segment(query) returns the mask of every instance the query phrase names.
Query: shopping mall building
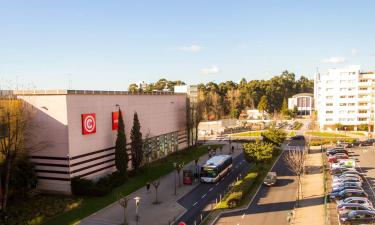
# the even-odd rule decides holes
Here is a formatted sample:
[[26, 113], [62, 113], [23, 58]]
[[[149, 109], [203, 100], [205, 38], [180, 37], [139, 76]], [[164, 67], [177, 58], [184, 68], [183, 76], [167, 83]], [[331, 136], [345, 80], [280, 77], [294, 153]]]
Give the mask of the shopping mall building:
[[147, 134], [150, 138], [151, 160], [163, 157], [170, 153], [180, 150], [187, 147], [186, 122], [186, 94], [176, 94], [169, 92], [158, 92], [146, 94], [133, 94], [121, 91], [87, 91], [65, 90], [55, 90], [53, 91], [14, 91], [16, 96], [32, 106], [34, 114], [32, 118], [37, 126], [33, 126], [33, 138], [27, 141], [28, 145], [36, 145], [43, 143], [45, 147], [31, 152], [31, 159], [35, 163], [38, 179], [38, 186], [40, 190], [64, 193], [70, 193], [70, 178], [77, 177], [93, 179], [109, 173], [115, 171], [114, 148], [117, 134], [118, 114], [119, 107], [123, 114], [127, 139], [127, 147], [130, 151], [130, 131], [132, 127], [134, 113], [137, 112], [144, 138]]

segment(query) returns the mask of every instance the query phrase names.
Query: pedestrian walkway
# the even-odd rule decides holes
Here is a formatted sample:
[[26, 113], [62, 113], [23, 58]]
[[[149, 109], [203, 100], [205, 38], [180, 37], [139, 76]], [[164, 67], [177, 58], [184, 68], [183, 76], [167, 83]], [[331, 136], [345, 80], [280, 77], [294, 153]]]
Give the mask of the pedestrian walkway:
[[324, 225], [324, 182], [323, 165], [322, 156], [319, 149], [313, 149], [310, 154], [307, 155], [306, 164], [306, 175], [303, 176], [301, 180], [302, 186], [302, 192], [300, 198], [300, 207], [296, 208], [292, 223], [292, 224], [296, 225], [300, 224], [307, 225]]
[[[158, 189], [158, 198], [161, 203], [159, 204], [152, 204], [155, 200], [155, 190], [151, 184], [150, 192], [147, 192], [146, 187], [141, 188], [127, 196], [129, 200], [126, 210], [126, 216], [128, 224], [131, 225], [139, 224], [166, 225], [170, 224], [176, 219], [185, 213], [186, 209], [179, 205], [176, 201], [199, 185], [198, 181], [191, 185], [182, 185], [182, 171], [181, 174], [181, 187], [177, 187], [177, 195], [174, 194], [175, 186], [176, 172], [174, 171], [161, 178], [160, 179], [160, 185]], [[81, 225], [115, 225], [122, 224], [124, 216], [124, 209], [116, 202], [87, 217], [80, 222]], [[136, 221], [136, 210], [135, 197], [140, 197], [140, 202], [138, 208], [139, 222]], [[200, 165], [207, 161], [209, 155], [203, 155], [198, 162]], [[229, 154], [230, 148], [227, 143], [223, 148], [222, 154]], [[241, 152], [241, 150], [235, 150], [233, 156], [234, 157], [238, 156]], [[191, 162], [184, 167], [193, 166], [195, 162]], [[217, 150], [217, 154], [220, 154], [220, 150]], [[235, 146], [240, 144], [231, 144]]]

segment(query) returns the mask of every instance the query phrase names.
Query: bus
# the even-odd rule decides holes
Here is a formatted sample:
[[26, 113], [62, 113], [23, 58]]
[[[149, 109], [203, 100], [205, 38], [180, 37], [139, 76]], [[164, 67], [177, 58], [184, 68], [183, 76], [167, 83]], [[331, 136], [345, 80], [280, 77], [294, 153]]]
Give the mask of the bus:
[[210, 183], [215, 183], [218, 181], [226, 174], [232, 169], [232, 156], [228, 155], [219, 155], [211, 158], [201, 167], [200, 176], [200, 180], [201, 182]]

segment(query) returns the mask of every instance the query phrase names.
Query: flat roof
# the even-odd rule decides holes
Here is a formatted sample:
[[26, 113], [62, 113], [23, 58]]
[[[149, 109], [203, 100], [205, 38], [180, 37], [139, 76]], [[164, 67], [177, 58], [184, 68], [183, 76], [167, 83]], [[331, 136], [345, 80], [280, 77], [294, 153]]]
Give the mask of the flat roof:
[[293, 98], [297, 97], [306, 96], [313, 97], [315, 95], [312, 93], [298, 93], [300, 94], [296, 94], [291, 97]]
[[12, 94], [20, 96], [25, 95], [186, 95], [186, 93], [175, 93], [171, 91], [162, 91], [144, 92], [140, 92], [118, 91], [114, 91], [94, 90], [14, 90]]

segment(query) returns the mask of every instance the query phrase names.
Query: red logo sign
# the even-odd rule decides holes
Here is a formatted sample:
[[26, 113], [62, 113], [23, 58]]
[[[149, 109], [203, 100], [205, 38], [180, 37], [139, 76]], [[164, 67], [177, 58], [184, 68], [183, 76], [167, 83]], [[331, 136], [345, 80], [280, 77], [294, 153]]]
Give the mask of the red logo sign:
[[82, 114], [82, 133], [83, 135], [96, 133], [96, 117], [95, 113], [91, 113], [89, 114]]
[[186, 223], [184, 222], [179, 222], [179, 225], [186, 225]]
[[112, 130], [117, 130], [118, 128], [118, 123], [119, 113], [118, 111], [116, 112], [112, 112]]

